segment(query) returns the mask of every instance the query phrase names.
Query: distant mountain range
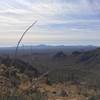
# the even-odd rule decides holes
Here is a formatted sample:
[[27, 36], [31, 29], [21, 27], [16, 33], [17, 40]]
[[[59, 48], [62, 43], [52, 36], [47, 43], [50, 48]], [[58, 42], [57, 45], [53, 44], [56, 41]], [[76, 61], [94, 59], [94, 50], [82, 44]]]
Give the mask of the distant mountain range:
[[[70, 54], [71, 53], [74, 51], [83, 51], [81, 52], [93, 50], [97, 48], [96, 46], [90, 46], [92, 45], [84, 46], [79, 45], [81, 46], [73, 46], [59, 45], [54, 46], [52, 45], [46, 45], [42, 44], [40, 45], [36, 45], [28, 46], [24, 46], [24, 45], [19, 47], [19, 52], [22, 53], [20, 52], [25, 53], [30, 53], [28, 52], [32, 53], [36, 52], [34, 53], [53, 53], [54, 54], [56, 52], [63, 51]], [[1, 47], [0, 49], [0, 53], [3, 54], [11, 54], [15, 52], [15, 48], [17, 47]]]

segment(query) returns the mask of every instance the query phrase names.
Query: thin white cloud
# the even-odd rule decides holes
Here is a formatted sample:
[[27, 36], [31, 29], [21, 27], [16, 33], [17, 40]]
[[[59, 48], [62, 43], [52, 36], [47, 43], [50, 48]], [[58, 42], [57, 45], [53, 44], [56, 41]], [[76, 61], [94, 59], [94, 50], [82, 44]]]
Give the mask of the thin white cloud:
[[[96, 39], [97, 35], [96, 37], [94, 34], [98, 34], [100, 30], [99, 29], [100, 24], [99, 13], [100, 9], [99, 4], [100, 4], [99, 0], [41, 0], [17, 0], [3, 0], [1, 1], [0, 2], [0, 36], [2, 36], [2, 34], [8, 34], [8, 37], [14, 37], [15, 41], [17, 40], [17, 34], [21, 35], [21, 34], [27, 27], [30, 24], [35, 20], [38, 20], [38, 22], [36, 26], [28, 33], [31, 33], [33, 36], [36, 32], [38, 34], [39, 40], [42, 36], [42, 38], [41, 42], [43, 39], [47, 41], [49, 38], [50, 34], [54, 36], [59, 38], [58, 34], [60, 34], [60, 36], [66, 43], [66, 39], [68, 40], [69, 37], [70, 40], [70, 37], [78, 39], [80, 38], [80, 41], [83, 37], [85, 41], [85, 39], [87, 35], [91, 35], [92, 36], [87, 38], [90, 39]], [[54, 38], [55, 42], [57, 39], [58, 38]], [[47, 36], [44, 38], [43, 37], [45, 35]], [[65, 38], [63, 37], [67, 37], [68, 38]]]

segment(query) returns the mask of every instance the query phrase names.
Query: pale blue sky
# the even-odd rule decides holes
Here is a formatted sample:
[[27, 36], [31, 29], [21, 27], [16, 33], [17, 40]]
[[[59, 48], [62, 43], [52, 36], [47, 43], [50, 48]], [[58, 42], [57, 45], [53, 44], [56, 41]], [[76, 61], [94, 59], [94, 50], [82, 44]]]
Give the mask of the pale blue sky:
[[15, 45], [22, 33], [30, 24], [36, 20], [38, 20], [38, 22], [27, 34], [23, 40], [23, 44], [25, 43], [41, 44], [55, 44], [60, 45], [58, 44], [73, 45], [100, 45], [100, 0], [0, 0], [0, 45], [8, 45], [10, 46]]

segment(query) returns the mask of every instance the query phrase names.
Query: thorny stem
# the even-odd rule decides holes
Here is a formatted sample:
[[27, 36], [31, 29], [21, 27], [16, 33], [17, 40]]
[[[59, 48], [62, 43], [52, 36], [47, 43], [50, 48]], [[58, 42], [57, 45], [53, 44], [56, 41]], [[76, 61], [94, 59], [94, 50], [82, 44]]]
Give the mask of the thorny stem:
[[31, 23], [33, 24], [29, 26], [22, 35], [17, 44], [14, 57], [15, 59], [17, 57], [18, 49], [21, 42], [23, 38], [29, 29], [37, 23], [37, 21], [33, 22], [35, 23]]
[[14, 58], [13, 57], [11, 64], [10, 62], [10, 67], [11, 67], [9, 71], [9, 78], [11, 78], [11, 69], [13, 65], [13, 64], [15, 61], [17, 57], [18, 49], [21, 42], [23, 38], [28, 31], [30, 28], [31, 30], [31, 27], [35, 25], [37, 22], [36, 20], [35, 22], [30, 25], [23, 33], [17, 44], [15, 51]]

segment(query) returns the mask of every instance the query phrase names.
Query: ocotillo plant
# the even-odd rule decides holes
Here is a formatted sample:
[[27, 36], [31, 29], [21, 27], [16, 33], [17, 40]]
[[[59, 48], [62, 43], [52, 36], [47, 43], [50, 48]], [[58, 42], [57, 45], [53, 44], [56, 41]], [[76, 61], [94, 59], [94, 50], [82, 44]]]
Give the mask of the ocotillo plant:
[[[36, 20], [35, 22], [30, 25], [23, 33], [21, 37], [17, 43], [17, 45], [15, 51], [14, 58], [13, 58], [11, 63], [10, 65], [12, 68], [14, 61], [15, 63], [15, 61], [17, 57], [18, 49], [21, 42], [23, 38], [28, 31], [30, 28], [31, 30], [31, 27], [35, 25], [37, 22]], [[11, 72], [9, 72], [9, 76], [11, 79], [11, 74], [10, 76]], [[11, 70], [11, 69], [10, 68], [10, 70]]]
[[33, 24], [29, 26], [22, 35], [17, 44], [14, 57], [15, 59], [17, 57], [18, 49], [21, 42], [23, 38], [29, 29], [37, 23], [37, 21], [33, 22], [35, 23], [31, 23]]

